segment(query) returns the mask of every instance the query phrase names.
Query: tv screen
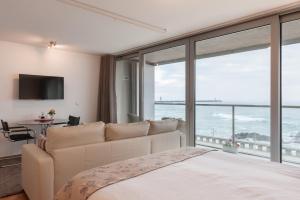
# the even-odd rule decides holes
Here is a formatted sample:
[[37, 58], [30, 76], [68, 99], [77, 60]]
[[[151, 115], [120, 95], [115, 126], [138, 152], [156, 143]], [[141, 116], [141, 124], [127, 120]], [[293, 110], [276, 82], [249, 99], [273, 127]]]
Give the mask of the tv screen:
[[19, 74], [19, 99], [64, 99], [64, 78], [62, 77], [47, 76], [31, 75], [23, 74]]

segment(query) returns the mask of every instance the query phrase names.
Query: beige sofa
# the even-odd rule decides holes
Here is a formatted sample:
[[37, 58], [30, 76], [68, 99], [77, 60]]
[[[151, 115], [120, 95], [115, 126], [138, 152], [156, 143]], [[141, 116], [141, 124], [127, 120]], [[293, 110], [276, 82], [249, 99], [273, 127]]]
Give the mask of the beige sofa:
[[22, 185], [30, 200], [53, 200], [54, 195], [63, 184], [72, 177], [81, 171], [118, 161], [162, 151], [173, 149], [180, 148], [186, 145], [185, 133], [181, 132], [182, 125], [176, 124], [172, 121], [147, 122], [127, 124], [110, 124], [106, 125], [100, 122], [74, 127], [52, 128], [48, 128], [47, 137], [46, 149], [44, 150], [33, 144], [24, 145], [22, 151]]

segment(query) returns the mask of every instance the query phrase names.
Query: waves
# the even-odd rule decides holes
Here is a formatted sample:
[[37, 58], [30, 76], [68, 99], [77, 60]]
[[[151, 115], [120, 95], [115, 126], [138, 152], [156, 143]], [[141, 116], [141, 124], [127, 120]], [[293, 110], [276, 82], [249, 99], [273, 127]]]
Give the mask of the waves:
[[[228, 138], [232, 132], [232, 110], [224, 107], [201, 107], [197, 106], [196, 109], [195, 118], [196, 132], [206, 135], [219, 135], [217, 136]], [[235, 110], [235, 132], [238, 133], [244, 132], [251, 133], [258, 133], [258, 134], [270, 136], [270, 108], [254, 108], [247, 108], [239, 109]], [[300, 131], [300, 109], [284, 109], [282, 119], [282, 137], [285, 142], [290, 142]], [[179, 105], [155, 105], [155, 118], [160, 119], [167, 116], [172, 117], [185, 119], [185, 106]]]
[[[266, 118], [258, 117], [254, 117], [242, 115], [237, 115], [236, 113], [235, 118], [236, 121], [245, 122], [266, 122], [267, 120]], [[232, 114], [218, 113], [213, 113], [213, 117], [216, 117], [227, 120], [232, 120]]]

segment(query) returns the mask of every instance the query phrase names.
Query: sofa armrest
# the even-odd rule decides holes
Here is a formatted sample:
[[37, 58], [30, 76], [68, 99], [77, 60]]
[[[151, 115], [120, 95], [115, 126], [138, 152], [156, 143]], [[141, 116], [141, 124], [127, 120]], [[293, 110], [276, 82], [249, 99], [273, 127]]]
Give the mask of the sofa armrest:
[[40, 148], [33, 144], [29, 144], [27, 145], [23, 145], [22, 150], [22, 185], [24, 190], [28, 196], [30, 200], [54, 200], [54, 169], [53, 160], [51, 156]]

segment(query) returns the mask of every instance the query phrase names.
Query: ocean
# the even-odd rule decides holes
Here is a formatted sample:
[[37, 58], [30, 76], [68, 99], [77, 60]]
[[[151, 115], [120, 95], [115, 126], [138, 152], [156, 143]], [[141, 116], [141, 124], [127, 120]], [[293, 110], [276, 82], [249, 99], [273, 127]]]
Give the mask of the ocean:
[[[214, 106], [208, 106], [196, 105], [196, 135], [210, 136], [227, 139], [230, 139], [232, 135], [232, 107]], [[270, 137], [270, 107], [235, 107], [235, 134], [256, 134], [262, 136], [268, 136], [266, 138]], [[300, 109], [294, 108], [282, 108], [282, 132], [283, 146], [296, 148], [300, 148]], [[172, 117], [185, 119], [185, 105], [173, 105], [155, 104], [155, 119], [159, 120], [163, 117]], [[268, 139], [264, 142], [269, 142]]]

